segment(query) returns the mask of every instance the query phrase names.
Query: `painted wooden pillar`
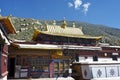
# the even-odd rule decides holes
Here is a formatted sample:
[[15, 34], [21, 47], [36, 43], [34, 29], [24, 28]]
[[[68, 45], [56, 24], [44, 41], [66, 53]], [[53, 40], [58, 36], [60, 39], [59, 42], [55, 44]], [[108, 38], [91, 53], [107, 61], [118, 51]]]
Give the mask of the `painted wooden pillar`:
[[0, 49], [1, 47], [0, 54], [0, 66], [1, 64], [0, 69], [0, 76], [2, 80], [6, 80], [7, 79], [8, 69], [7, 71], [8, 61], [8, 47], [5, 43], [5, 46], [4, 44], [0, 44]]
[[50, 63], [49, 67], [50, 73], [50, 78], [53, 78], [54, 76], [54, 61], [53, 59]]
[[9, 69], [7, 69], [8, 65], [8, 46], [6, 45], [5, 44], [3, 48], [2, 59], [2, 77], [3, 77], [7, 76], [8, 72], [7, 70]]

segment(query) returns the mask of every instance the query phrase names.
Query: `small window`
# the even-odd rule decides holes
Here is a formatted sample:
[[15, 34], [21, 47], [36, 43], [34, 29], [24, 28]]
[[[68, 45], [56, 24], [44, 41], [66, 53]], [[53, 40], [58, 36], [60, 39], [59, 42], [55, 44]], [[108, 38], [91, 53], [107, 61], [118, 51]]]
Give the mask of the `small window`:
[[93, 56], [93, 61], [98, 61], [98, 56]]
[[59, 64], [60, 63], [56, 62], [54, 64], [54, 70], [55, 72], [59, 72]]
[[112, 55], [112, 60], [117, 61], [117, 56], [116, 55]]

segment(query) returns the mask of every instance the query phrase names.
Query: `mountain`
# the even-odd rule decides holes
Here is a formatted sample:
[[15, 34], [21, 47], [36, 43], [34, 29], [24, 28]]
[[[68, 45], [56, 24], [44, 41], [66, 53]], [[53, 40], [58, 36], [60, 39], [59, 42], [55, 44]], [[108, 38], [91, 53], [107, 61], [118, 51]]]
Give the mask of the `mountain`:
[[[101, 41], [101, 42], [108, 43], [111, 45], [120, 45], [120, 29], [110, 27], [102, 25], [97, 25], [84, 22], [83, 22], [67, 21], [67, 25], [70, 26], [72, 26], [73, 22], [74, 22], [77, 28], [82, 27], [83, 31], [85, 35], [98, 36], [103, 36], [102, 40]], [[43, 30], [44, 28], [45, 20], [38, 20], [29, 18], [25, 18], [11, 17], [13, 25], [15, 26], [17, 33], [18, 34], [10, 35], [8, 36], [12, 39], [22, 40], [31, 41], [34, 31], [34, 27], [39, 28], [37, 29]], [[63, 23], [62, 19], [61, 21], [56, 21], [57, 26], [58, 25], [61, 25]], [[53, 20], [47, 20], [48, 25], [49, 24], [53, 24]]]

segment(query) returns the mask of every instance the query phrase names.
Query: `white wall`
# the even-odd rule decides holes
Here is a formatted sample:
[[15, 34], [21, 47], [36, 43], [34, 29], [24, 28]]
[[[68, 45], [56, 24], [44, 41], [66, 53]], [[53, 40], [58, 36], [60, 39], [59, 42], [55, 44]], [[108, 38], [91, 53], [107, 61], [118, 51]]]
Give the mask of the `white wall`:
[[10, 44], [6, 37], [4, 35], [1, 29], [0, 28], [0, 33], [3, 39], [5, 39], [5, 43], [7, 43], [9, 45]]

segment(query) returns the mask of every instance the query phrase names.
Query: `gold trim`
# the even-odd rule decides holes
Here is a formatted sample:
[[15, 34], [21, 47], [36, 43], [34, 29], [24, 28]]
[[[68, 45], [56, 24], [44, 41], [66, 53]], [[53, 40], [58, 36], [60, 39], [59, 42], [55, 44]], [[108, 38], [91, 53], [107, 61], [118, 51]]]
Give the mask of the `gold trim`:
[[[98, 40], [102, 38], [102, 36], [94, 37], [87, 35], [73, 35], [61, 34], [55, 34], [44, 31], [41, 31], [37, 30], [39, 33], [51, 35], [57, 36], [61, 36], [70, 37], [81, 38], [90, 39], [94, 39]], [[37, 34], [36, 36], [38, 36]]]
[[0, 20], [3, 20], [11, 32], [12, 33], [16, 33], [16, 29], [15, 29], [14, 25], [13, 25], [10, 17], [0, 17]]

